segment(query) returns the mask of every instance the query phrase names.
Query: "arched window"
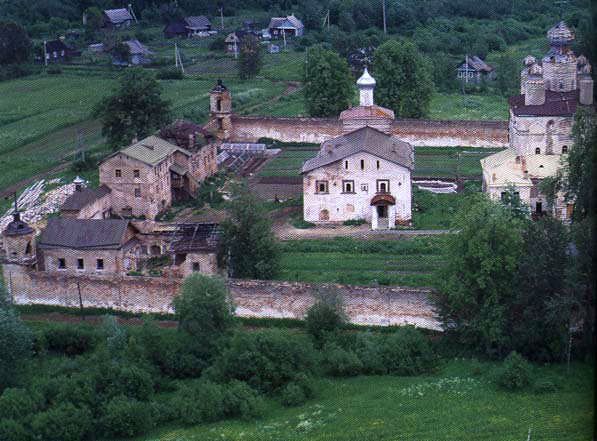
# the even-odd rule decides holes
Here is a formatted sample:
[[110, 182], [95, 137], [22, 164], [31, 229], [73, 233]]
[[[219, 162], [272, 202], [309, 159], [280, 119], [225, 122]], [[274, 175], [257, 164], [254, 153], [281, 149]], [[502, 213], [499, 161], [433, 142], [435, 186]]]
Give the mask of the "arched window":
[[536, 148], [535, 151], [536, 154], [541, 154], [541, 152], [540, 148]]
[[31, 242], [28, 242], [26, 246], [25, 253], [26, 255], [30, 255], [31, 253]]
[[564, 154], [568, 153], [568, 147], [569, 146], [565, 145], [563, 146], [562, 147], [562, 154]]

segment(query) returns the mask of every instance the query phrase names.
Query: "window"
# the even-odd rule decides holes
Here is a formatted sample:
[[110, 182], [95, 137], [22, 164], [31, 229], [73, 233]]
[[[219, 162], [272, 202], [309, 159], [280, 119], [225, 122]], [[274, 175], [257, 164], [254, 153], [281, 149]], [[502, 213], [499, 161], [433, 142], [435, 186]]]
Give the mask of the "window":
[[361, 184], [361, 191], [366, 193], [367, 191], [368, 193], [368, 184]]
[[141, 192], [140, 188], [135, 188], [134, 193], [135, 197], [140, 198], [141, 196]]
[[354, 193], [354, 181], [350, 180], [346, 180], [342, 182], [343, 186], [343, 193]]
[[377, 180], [377, 192], [380, 193], [385, 193], [389, 192], [389, 180]]
[[376, 162], [376, 167], [379, 171], [380, 167], [380, 162], [378, 159]]
[[28, 242], [25, 250], [25, 255], [30, 255], [31, 253], [31, 242]]
[[328, 193], [328, 181], [317, 181], [316, 184], [316, 193]]
[[564, 154], [568, 153], [568, 146], [564, 145], [563, 147], [562, 145], [562, 154]]
[[97, 259], [96, 264], [96, 269], [99, 270], [103, 270], [104, 268], [104, 260], [102, 259]]
[[122, 174], [120, 169], [116, 169], [115, 172], [115, 177], [119, 178], [122, 177]]
[[136, 169], [135, 171], [134, 169], [134, 178], [139, 178], [140, 176], [140, 171]]
[[345, 164], [345, 169], [348, 169], [349, 167], [349, 162], [347, 161], [345, 161], [344, 166]]
[[360, 161], [360, 166], [361, 170], [364, 170], [365, 168], [365, 162], [362, 158]]
[[192, 267], [193, 272], [200, 272], [200, 264], [197, 262], [193, 262]]
[[221, 130], [223, 129], [223, 118], [219, 118], [217, 119], [218, 129]]
[[58, 261], [58, 269], [66, 269], [66, 263], [65, 258], [59, 258]]
[[80, 258], [78, 258], [77, 261], [77, 269], [79, 270], [83, 270], [84, 268], [84, 259]]
[[216, 103], [216, 111], [220, 112], [222, 109], [222, 100], [221, 98], [217, 98]]
[[535, 154], [541, 154], [541, 152], [540, 148], [536, 148], [535, 150]]

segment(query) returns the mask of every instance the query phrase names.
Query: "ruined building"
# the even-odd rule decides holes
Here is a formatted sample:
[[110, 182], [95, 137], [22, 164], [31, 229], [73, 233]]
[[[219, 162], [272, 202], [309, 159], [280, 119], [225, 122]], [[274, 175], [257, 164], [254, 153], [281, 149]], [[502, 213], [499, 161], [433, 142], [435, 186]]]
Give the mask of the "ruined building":
[[360, 95], [360, 105], [341, 112], [342, 135], [323, 142], [317, 156], [305, 162], [302, 169], [303, 181], [304, 220], [315, 223], [336, 223], [351, 220], [364, 220], [371, 223], [372, 229], [387, 229], [399, 224], [409, 224], [411, 220], [411, 173], [414, 168], [414, 149], [409, 143], [402, 141], [390, 133], [395, 114], [391, 110], [375, 105], [373, 96], [375, 81], [366, 70], [357, 82]]
[[508, 186], [513, 185], [524, 203], [530, 207], [535, 216], [539, 216], [549, 209], [553, 209], [557, 217], [563, 220], [569, 219], [572, 211], [572, 205], [565, 203], [563, 196], [559, 195], [554, 207], [548, 207], [548, 202], [538, 188], [542, 179], [555, 174], [561, 165], [561, 155], [566, 155], [572, 147], [571, 131], [576, 110], [581, 106], [593, 107], [593, 81], [591, 77], [591, 67], [587, 59], [583, 56], [576, 57], [571, 48], [575, 34], [562, 21], [547, 32], [550, 49], [540, 61], [529, 55], [524, 60], [524, 67], [521, 73], [521, 94], [509, 98], [510, 117], [509, 122], [509, 149], [481, 160], [483, 171], [483, 189], [494, 199], [499, 199], [504, 196]]

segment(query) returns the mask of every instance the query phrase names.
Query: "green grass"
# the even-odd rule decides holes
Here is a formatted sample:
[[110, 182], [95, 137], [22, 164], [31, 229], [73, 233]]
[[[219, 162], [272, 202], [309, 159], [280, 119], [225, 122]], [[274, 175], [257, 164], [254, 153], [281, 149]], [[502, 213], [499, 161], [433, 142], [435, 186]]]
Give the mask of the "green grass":
[[467, 195], [472, 193], [481, 191], [481, 187], [480, 182], [474, 181], [465, 183], [465, 192], [449, 194], [435, 194], [428, 191], [421, 190], [413, 185], [413, 203], [412, 218], [414, 228], [423, 230], [438, 229], [447, 229], [451, 228], [454, 216], [462, 207], [467, 199]]
[[300, 176], [300, 171], [305, 161], [317, 155], [318, 147], [307, 147], [303, 148], [299, 147], [296, 148], [284, 148], [280, 154], [270, 161], [259, 171], [258, 176], [264, 177], [279, 176]]
[[[260, 73], [264, 78], [276, 81], [282, 80], [295, 81], [304, 81], [305, 57], [305, 52], [296, 52], [291, 50], [285, 51], [282, 50], [282, 52], [275, 54], [264, 53], [264, 65]], [[278, 44], [282, 47], [284, 43], [276, 42]]]
[[443, 120], [508, 120], [508, 106], [506, 98], [498, 95], [470, 95], [439, 93], [433, 95], [431, 103], [429, 118]]
[[444, 238], [423, 238], [403, 239], [392, 241], [368, 241], [344, 238], [321, 240], [306, 240], [286, 241], [282, 243], [282, 254], [280, 260], [280, 271], [277, 277], [280, 280], [308, 282], [327, 282], [360, 285], [377, 285], [431, 286], [434, 280], [434, 270], [444, 262], [443, 249]]
[[498, 148], [482, 148], [456, 147], [415, 147], [415, 177], [453, 177], [457, 175], [462, 176], [481, 176], [482, 172], [480, 161], [482, 158], [502, 150]]
[[284, 408], [273, 402], [269, 402], [264, 418], [254, 421], [231, 420], [213, 424], [184, 428], [171, 428], [157, 431], [138, 440], [240, 441], [244, 440], [283, 441], [389, 441], [406, 440], [483, 441], [525, 441], [531, 427], [531, 439], [545, 441], [585, 441], [591, 439], [594, 414], [593, 407], [593, 366], [586, 364], [573, 364], [569, 375], [563, 365], [535, 367], [534, 379], [548, 379], [558, 386], [557, 392], [540, 394], [531, 391], [507, 392], [496, 389], [491, 380], [491, 374], [496, 367], [496, 363], [477, 363], [462, 359], [445, 361], [437, 374], [416, 377], [364, 376], [348, 379], [325, 379], [318, 382], [318, 397], [297, 408]]

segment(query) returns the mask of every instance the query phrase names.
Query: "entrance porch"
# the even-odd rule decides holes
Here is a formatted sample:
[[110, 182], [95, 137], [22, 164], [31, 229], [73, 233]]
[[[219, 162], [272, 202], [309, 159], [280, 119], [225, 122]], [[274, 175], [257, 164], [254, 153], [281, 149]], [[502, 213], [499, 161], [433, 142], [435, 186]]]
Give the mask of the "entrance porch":
[[378, 194], [372, 198], [371, 203], [372, 214], [371, 219], [371, 226], [372, 230], [384, 230], [393, 228], [395, 225], [396, 213], [395, 206], [396, 202], [394, 197], [389, 194]]

